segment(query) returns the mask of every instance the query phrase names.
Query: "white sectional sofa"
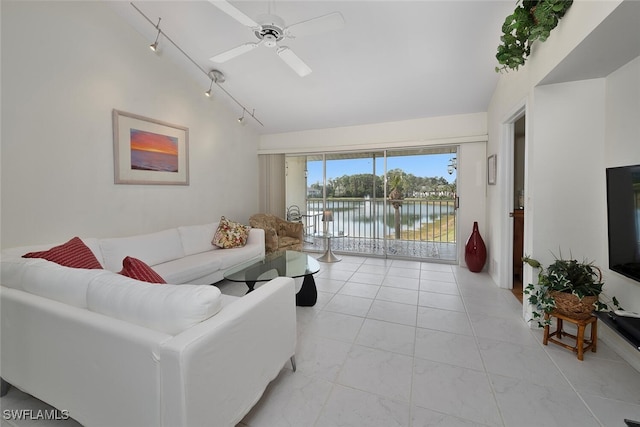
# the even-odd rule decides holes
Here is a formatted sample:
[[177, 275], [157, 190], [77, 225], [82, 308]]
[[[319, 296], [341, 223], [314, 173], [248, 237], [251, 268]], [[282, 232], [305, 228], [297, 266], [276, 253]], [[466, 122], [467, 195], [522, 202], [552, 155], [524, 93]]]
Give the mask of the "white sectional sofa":
[[[105, 268], [90, 270], [65, 267], [39, 258], [21, 259], [23, 253], [53, 246], [22, 248], [3, 251], [1, 262], [0, 311], [1, 329], [0, 376], [10, 384], [50, 404], [86, 426], [235, 426], [261, 397], [268, 384], [294, 355], [296, 339], [295, 288], [293, 279], [277, 278], [241, 298], [222, 295], [217, 287], [207, 285], [222, 278], [222, 272], [230, 266], [264, 256], [264, 237], [261, 230], [251, 230], [249, 241], [243, 249], [208, 249], [216, 225], [184, 227], [141, 236], [113, 239], [83, 239]], [[135, 257], [147, 263], [170, 284], [153, 284], [134, 280], [116, 273], [124, 256]]]
[[[167, 283], [178, 284], [212, 284], [222, 280], [224, 271], [241, 263], [262, 260], [265, 255], [265, 243], [264, 230], [256, 228], [250, 229], [246, 245], [240, 248], [222, 249], [210, 244], [220, 222], [208, 223], [210, 224], [183, 226], [147, 234], [113, 238], [82, 238], [83, 243], [88, 246], [105, 269], [115, 272], [122, 270], [122, 261], [127, 255], [141, 260], [153, 268]], [[28, 252], [46, 250], [57, 244], [41, 245], [6, 249], [2, 251], [2, 260], [18, 258]]]

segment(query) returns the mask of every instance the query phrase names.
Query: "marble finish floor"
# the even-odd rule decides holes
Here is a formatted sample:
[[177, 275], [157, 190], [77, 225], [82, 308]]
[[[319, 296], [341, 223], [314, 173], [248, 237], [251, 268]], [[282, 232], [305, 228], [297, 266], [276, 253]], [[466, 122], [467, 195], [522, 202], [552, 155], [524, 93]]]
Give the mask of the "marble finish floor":
[[[521, 318], [521, 306], [510, 291], [497, 288], [486, 273], [475, 274], [453, 265], [343, 256], [342, 262], [322, 265], [316, 279], [319, 295], [316, 307], [297, 307], [298, 324], [297, 373], [287, 363], [260, 400], [237, 427], [319, 426], [389, 427], [396, 426], [481, 427], [573, 426], [588, 427], [624, 427], [623, 418], [640, 420], [640, 374], [600, 340], [597, 353], [587, 353], [581, 363], [574, 354], [557, 346], [542, 346], [542, 331], [530, 329]], [[4, 409], [44, 408], [44, 404], [13, 388], [0, 402]], [[2, 426], [78, 426], [74, 421], [21, 423], [2, 419]], [[242, 295], [247, 289], [241, 284], [222, 282], [219, 286], [225, 294]]]

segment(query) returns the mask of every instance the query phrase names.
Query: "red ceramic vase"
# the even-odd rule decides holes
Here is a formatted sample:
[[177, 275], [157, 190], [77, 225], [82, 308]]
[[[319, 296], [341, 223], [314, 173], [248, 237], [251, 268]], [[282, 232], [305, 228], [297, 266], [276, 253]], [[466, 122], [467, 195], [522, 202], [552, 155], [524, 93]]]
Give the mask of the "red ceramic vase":
[[486, 262], [487, 251], [486, 253], [486, 247], [478, 228], [478, 223], [474, 221], [473, 230], [465, 246], [465, 261], [470, 271], [475, 272], [481, 272]]

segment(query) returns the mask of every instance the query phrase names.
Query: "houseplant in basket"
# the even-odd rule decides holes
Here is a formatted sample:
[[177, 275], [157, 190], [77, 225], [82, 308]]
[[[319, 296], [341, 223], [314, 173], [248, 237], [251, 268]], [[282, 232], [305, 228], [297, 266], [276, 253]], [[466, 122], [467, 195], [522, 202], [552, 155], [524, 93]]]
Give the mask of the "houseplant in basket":
[[[543, 318], [545, 313], [557, 312], [575, 319], [588, 319], [594, 310], [609, 310], [608, 305], [600, 300], [603, 285], [601, 270], [590, 262], [585, 261], [581, 262], [573, 259], [566, 260], [559, 257], [545, 269], [537, 260], [525, 256], [522, 261], [539, 270], [537, 284], [528, 284], [523, 293], [528, 297], [528, 302], [534, 306], [532, 321], [537, 321], [540, 328], [551, 322]], [[611, 302], [616, 308], [620, 308], [617, 300], [614, 296]]]

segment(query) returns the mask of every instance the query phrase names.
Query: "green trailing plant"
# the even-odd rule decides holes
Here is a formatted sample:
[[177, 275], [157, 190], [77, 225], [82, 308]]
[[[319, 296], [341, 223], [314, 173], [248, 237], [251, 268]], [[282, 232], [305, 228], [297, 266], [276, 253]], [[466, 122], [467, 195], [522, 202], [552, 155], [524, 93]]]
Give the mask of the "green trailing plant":
[[[554, 291], [573, 294], [581, 299], [587, 296], [598, 296], [599, 298], [594, 305], [594, 309], [598, 311], [606, 311], [610, 310], [609, 304], [600, 299], [602, 292], [603, 285], [599, 268], [594, 266], [592, 262], [584, 261], [580, 262], [573, 259], [566, 260], [558, 258], [545, 269], [536, 259], [525, 256], [521, 261], [539, 270], [537, 284], [528, 284], [522, 292], [527, 296], [527, 300], [534, 308], [531, 321], [536, 321], [540, 327], [550, 324], [550, 320], [544, 320], [544, 314], [552, 312], [557, 307], [553, 295]], [[614, 295], [609, 303], [616, 308], [620, 308], [619, 302]]]
[[544, 42], [549, 36], [551, 31], [557, 26], [559, 21], [565, 14], [572, 4], [574, 0], [519, 0], [513, 13], [506, 17], [502, 29], [501, 43], [498, 47], [496, 57], [501, 66], [495, 68], [496, 72], [507, 71], [511, 69], [516, 70], [523, 65], [530, 54], [532, 44], [537, 40]]

